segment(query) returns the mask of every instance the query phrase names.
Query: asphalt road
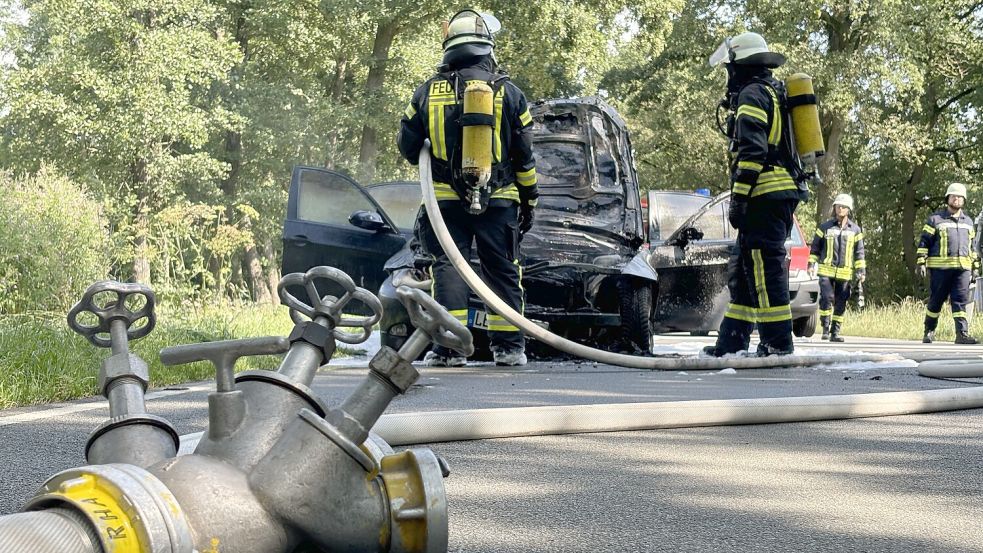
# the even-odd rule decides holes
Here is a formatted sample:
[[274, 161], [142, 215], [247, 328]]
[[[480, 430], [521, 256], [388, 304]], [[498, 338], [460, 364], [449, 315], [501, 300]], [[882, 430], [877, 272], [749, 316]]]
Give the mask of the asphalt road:
[[[453, 473], [445, 481], [450, 511], [450, 551], [474, 552], [587, 551], [983, 551], [983, 449], [983, 410], [842, 421], [519, 438], [436, 444], [430, 447], [449, 461]], [[457, 369], [423, 369], [419, 383], [392, 404], [389, 413], [447, 409], [839, 394], [983, 385], [983, 379], [940, 381], [918, 377], [910, 363], [741, 371], [734, 375], [702, 371], [665, 373], [631, 370], [585, 362], [545, 362], [513, 370], [480, 365]], [[0, 513], [15, 512], [52, 473], [81, 464], [86, 436], [109, 415], [102, 399], [0, 413], [1, 464]], [[210, 383], [199, 383], [154, 393], [147, 410], [170, 419], [183, 435], [203, 430], [206, 423], [205, 400]], [[983, 348], [877, 340], [855, 340], [840, 346], [802, 340], [797, 348], [901, 353], [918, 358], [983, 355]], [[366, 369], [347, 363], [319, 374], [312, 388], [330, 404], [337, 404], [360, 380]], [[711, 340], [674, 335], [655, 339], [656, 351], [690, 351]]]

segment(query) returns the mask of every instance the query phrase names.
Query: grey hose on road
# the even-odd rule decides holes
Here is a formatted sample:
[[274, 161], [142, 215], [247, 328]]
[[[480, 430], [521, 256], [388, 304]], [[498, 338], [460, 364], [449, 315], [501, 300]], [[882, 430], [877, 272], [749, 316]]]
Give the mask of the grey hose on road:
[[976, 359], [953, 360], [925, 361], [918, 365], [918, 371], [920, 375], [933, 378], [972, 378], [983, 377], [983, 358], [974, 358]]
[[484, 409], [388, 414], [380, 418], [372, 430], [393, 446], [497, 438], [716, 426], [782, 423], [903, 415], [969, 409], [983, 407], [983, 386], [922, 391], [871, 393], [845, 395], [687, 401]]
[[578, 357], [602, 363], [630, 368], [653, 370], [717, 370], [726, 368], [745, 369], [755, 369], [818, 365], [849, 362], [879, 362], [897, 360], [898, 356], [862, 354], [837, 356], [796, 355], [760, 357], [729, 357], [725, 358], [705, 357], [662, 358], [634, 356], [605, 351], [574, 342], [552, 333], [530, 321], [502, 301], [476, 274], [454, 244], [439, 209], [433, 186], [430, 165], [430, 146], [427, 140], [419, 156], [420, 180], [426, 211], [438, 241], [451, 262], [471, 289], [482, 299], [487, 307], [520, 329], [526, 334], [556, 349]]
[[[983, 386], [934, 390], [870, 393], [842, 395], [608, 404], [479, 409], [388, 414], [382, 416], [372, 430], [392, 446], [404, 446], [444, 442], [499, 438], [718, 426], [783, 423], [905, 415], [979, 408], [983, 407]], [[200, 433], [182, 437], [181, 454], [192, 452], [200, 437]]]

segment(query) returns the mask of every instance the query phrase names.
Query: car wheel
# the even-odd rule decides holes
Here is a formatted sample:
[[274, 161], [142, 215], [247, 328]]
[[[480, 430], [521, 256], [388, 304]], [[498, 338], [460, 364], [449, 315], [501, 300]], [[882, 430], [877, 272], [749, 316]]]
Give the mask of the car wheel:
[[626, 279], [622, 284], [619, 291], [621, 325], [626, 338], [639, 349], [645, 352], [651, 352], [651, 324], [650, 320], [652, 307], [652, 288], [648, 282], [637, 279]]
[[802, 317], [793, 321], [793, 332], [795, 336], [802, 337], [812, 337], [815, 333], [818, 322], [818, 311], [807, 317]]

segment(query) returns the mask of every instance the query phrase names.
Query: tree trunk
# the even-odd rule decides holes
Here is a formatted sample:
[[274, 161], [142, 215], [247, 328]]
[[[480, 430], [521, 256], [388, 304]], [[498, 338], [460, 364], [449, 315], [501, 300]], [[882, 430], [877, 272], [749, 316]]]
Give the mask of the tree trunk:
[[255, 245], [251, 244], [246, 249], [245, 253], [246, 257], [245, 259], [248, 270], [249, 277], [249, 281], [251, 285], [253, 301], [260, 303], [268, 303], [272, 301], [272, 296], [268, 282], [263, 273], [263, 268]]
[[[370, 108], [376, 103], [376, 98], [384, 85], [390, 50], [399, 28], [397, 20], [382, 21], [378, 24], [373, 46], [372, 63], [367, 76], [364, 97]], [[377, 132], [371, 117], [367, 117], [361, 136], [358, 177], [360, 182], [368, 183], [374, 180], [378, 149]]]
[[833, 115], [830, 121], [826, 138], [826, 154], [818, 161], [818, 170], [823, 179], [823, 183], [816, 191], [817, 213], [816, 211], [817, 224], [821, 223], [827, 219], [831, 211], [833, 198], [841, 186], [841, 174], [840, 143], [846, 127], [844, 119], [837, 115]]
[[[343, 54], [335, 63], [335, 73], [328, 95], [331, 101], [331, 105], [337, 106], [341, 104], [347, 78], [348, 58]], [[325, 160], [325, 168], [334, 169], [339, 155], [338, 151], [340, 138], [340, 132], [338, 128], [333, 128], [328, 132], [327, 141], [327, 156]]]
[[267, 282], [272, 293], [270, 297], [270, 302], [275, 305], [280, 303], [277, 291], [279, 281], [281, 277], [279, 267], [279, 263], [277, 259], [276, 251], [271, 240], [264, 240], [262, 250], [267, 262]]
[[902, 234], [904, 263], [909, 272], [913, 273], [915, 268], [916, 250], [915, 240], [917, 235], [916, 228], [916, 217], [917, 213], [916, 196], [917, 187], [923, 179], [927, 163], [923, 162], [915, 166], [904, 188], [902, 210]]
[[136, 211], [134, 215], [136, 233], [134, 239], [134, 256], [132, 264], [133, 281], [152, 286], [147, 239], [149, 228], [148, 183], [147, 162], [143, 159], [139, 159], [131, 165], [131, 177], [133, 189], [137, 196]]

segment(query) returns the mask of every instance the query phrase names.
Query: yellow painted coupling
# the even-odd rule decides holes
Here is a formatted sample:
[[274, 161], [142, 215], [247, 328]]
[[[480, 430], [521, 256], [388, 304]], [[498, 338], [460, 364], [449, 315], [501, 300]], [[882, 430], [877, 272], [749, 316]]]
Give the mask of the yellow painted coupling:
[[786, 86], [797, 150], [800, 156], [807, 162], [812, 162], [826, 153], [819, 118], [817, 101], [811, 77], [804, 73], [796, 73], [787, 78]]
[[464, 91], [462, 126], [462, 171], [470, 186], [483, 186], [489, 182], [491, 176], [493, 139], [494, 111], [493, 90], [485, 83], [480, 81], [469, 84]]
[[447, 506], [443, 485], [443, 475], [436, 456], [430, 449], [411, 449], [383, 457], [381, 461], [381, 475], [390, 504], [392, 543], [390, 550], [408, 553], [422, 553], [447, 551]]
[[146, 532], [141, 528], [139, 519], [134, 518], [131, 506], [118, 488], [112, 483], [92, 474], [81, 474], [74, 478], [62, 481], [48, 498], [62, 497], [64, 501], [73, 505], [84, 513], [93, 525], [102, 542], [104, 548], [107, 553], [142, 553], [150, 550], [142, 546], [146, 539]]
[[54, 507], [72, 508], [84, 515], [99, 538], [103, 553], [190, 553], [193, 549], [193, 538], [183, 510], [172, 493], [152, 474], [136, 466], [120, 464], [90, 466], [67, 470], [52, 477], [45, 483], [38, 495], [28, 502], [25, 511], [38, 511]]

